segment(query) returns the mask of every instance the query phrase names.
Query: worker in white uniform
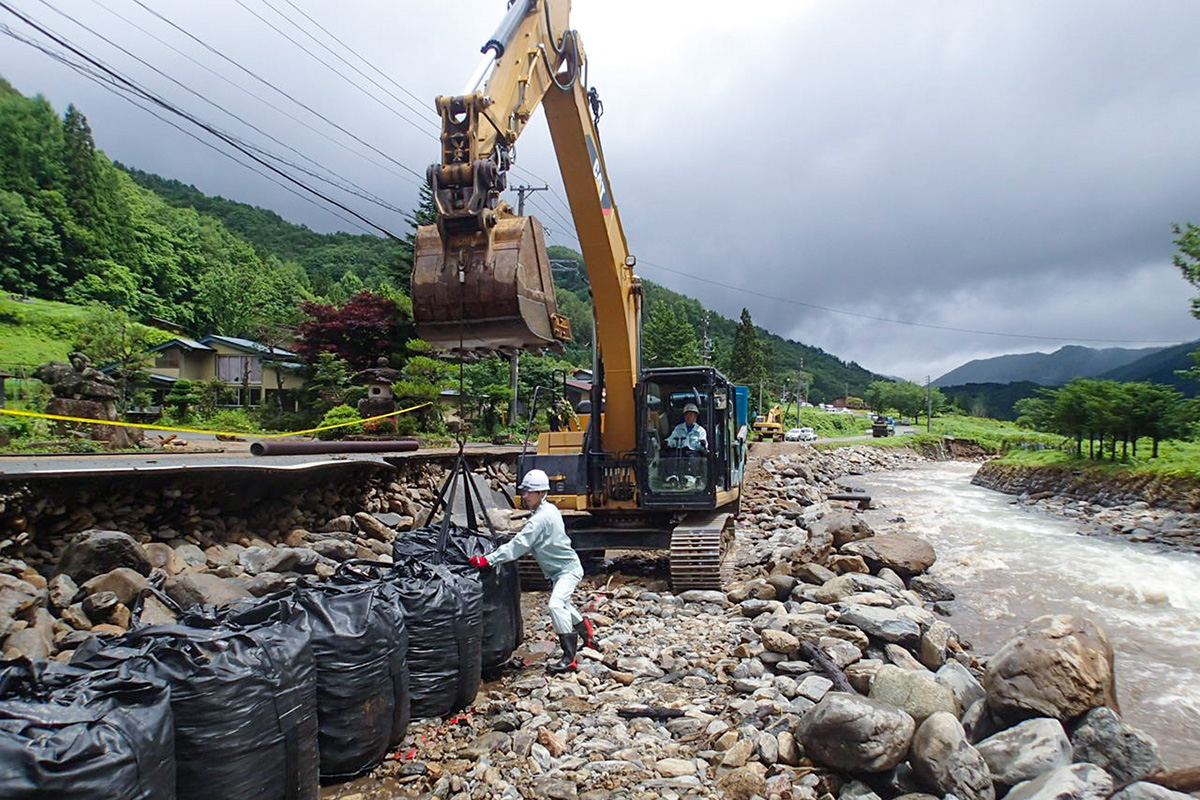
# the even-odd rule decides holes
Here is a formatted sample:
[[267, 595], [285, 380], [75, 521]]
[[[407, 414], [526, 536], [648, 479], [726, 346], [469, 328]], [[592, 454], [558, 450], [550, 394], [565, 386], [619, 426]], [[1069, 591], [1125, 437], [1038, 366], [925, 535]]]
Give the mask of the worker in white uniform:
[[706, 451], [708, 446], [705, 428], [698, 424], [699, 410], [696, 404], [688, 403], [684, 406], [683, 413], [684, 421], [677, 424], [667, 439], [668, 447], [697, 451]]
[[534, 513], [514, 538], [488, 555], [471, 557], [470, 563], [480, 569], [512, 562], [528, 553], [532, 553], [544, 574], [553, 584], [548, 606], [553, 626], [563, 650], [563, 660], [548, 666], [548, 672], [559, 673], [576, 669], [576, 655], [581, 639], [584, 647], [595, 647], [592, 625], [571, 603], [571, 594], [583, 577], [583, 568], [566, 532], [561, 513], [553, 504], [545, 500], [549, 490], [548, 474], [539, 469], [530, 469], [519, 486], [525, 507]]

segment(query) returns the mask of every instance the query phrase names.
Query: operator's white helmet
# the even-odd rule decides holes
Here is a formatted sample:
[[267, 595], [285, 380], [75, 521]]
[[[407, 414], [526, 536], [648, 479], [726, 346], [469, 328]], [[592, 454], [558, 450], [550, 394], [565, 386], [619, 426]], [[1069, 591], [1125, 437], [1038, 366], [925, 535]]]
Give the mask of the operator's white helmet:
[[548, 491], [550, 487], [549, 480], [547, 473], [539, 469], [531, 469], [525, 475], [520, 484], [519, 489], [533, 491]]
[[685, 405], [683, 409], [683, 413], [693, 412], [699, 414], [699, 409], [695, 403], [690, 403], [690, 402]]

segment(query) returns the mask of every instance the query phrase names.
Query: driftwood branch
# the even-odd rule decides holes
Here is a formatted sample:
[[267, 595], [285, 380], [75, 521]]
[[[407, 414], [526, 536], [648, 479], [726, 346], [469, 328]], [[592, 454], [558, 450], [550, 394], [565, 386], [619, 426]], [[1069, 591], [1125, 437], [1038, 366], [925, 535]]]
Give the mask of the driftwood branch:
[[618, 716], [628, 719], [642, 717], [659, 720], [678, 718], [684, 716], [684, 711], [679, 709], [653, 706], [635, 706], [619, 709], [617, 711]]
[[818, 648], [809, 642], [801, 641], [801, 651], [805, 658], [814, 663], [827, 678], [833, 682], [834, 687], [837, 691], [853, 693], [854, 690], [844, 672]]

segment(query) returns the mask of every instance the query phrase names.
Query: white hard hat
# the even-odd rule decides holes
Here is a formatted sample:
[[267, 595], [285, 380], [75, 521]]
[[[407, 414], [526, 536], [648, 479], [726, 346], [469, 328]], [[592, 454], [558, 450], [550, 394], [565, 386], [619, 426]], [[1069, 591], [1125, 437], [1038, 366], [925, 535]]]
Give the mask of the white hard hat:
[[550, 487], [549, 480], [547, 473], [539, 469], [531, 469], [526, 473], [519, 486], [520, 490], [541, 491], [548, 491]]
[[687, 403], [683, 409], [683, 413], [692, 412], [699, 414], [699, 409], [695, 403]]

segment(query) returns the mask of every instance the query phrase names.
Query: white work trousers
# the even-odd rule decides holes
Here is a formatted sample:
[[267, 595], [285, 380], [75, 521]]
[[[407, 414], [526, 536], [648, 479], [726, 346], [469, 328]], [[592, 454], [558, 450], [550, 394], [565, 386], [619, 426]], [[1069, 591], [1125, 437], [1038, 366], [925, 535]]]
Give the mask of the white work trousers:
[[553, 627], [557, 634], [565, 634], [572, 633], [575, 625], [581, 622], [583, 618], [579, 611], [572, 605], [571, 600], [572, 593], [583, 577], [582, 569], [572, 569], [560, 574], [554, 578], [553, 586], [548, 605]]

